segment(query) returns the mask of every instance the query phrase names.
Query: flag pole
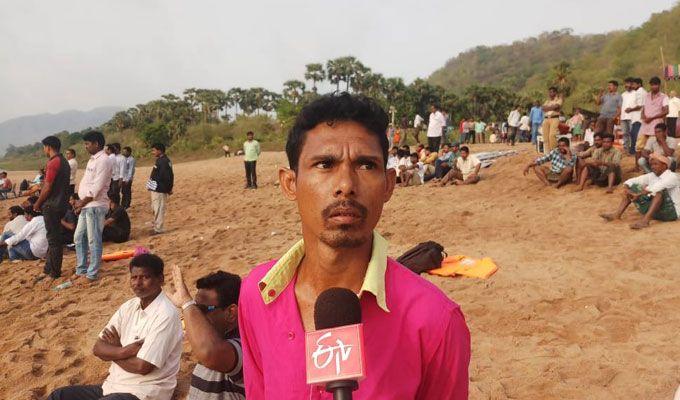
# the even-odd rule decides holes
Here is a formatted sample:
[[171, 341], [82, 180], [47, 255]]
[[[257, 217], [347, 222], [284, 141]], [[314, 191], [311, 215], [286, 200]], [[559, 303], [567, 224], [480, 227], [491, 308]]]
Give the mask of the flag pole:
[[[666, 67], [664, 55], [662, 46], [660, 46], [660, 51], [662, 66], [662, 70], [664, 74], [664, 78], [666, 77]], [[664, 86], [664, 92], [667, 92], [667, 79], [664, 79], [663, 84]]]

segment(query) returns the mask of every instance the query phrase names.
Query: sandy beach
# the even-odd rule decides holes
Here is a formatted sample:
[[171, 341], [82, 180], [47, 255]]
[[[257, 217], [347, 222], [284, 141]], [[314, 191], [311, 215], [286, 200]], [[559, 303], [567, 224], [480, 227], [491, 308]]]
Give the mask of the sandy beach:
[[[495, 259], [500, 270], [488, 280], [427, 277], [461, 305], [471, 331], [470, 399], [670, 399], [680, 381], [680, 248], [676, 245], [680, 223], [655, 223], [648, 229], [633, 232], [627, 225], [637, 217], [634, 208], [627, 211], [622, 222], [604, 223], [597, 213], [615, 209], [621, 194], [606, 195], [603, 189], [591, 188], [582, 193], [572, 193], [575, 184], [561, 190], [542, 187], [536, 177], [523, 177], [522, 170], [535, 154], [529, 145], [518, 145], [519, 155], [501, 159], [482, 173], [483, 180], [477, 186], [437, 188], [432, 186], [397, 188], [377, 229], [390, 240], [390, 255], [396, 257], [417, 243], [428, 240], [440, 241], [448, 253]], [[276, 183], [278, 166], [287, 165], [284, 153], [263, 153], [258, 166], [260, 190], [244, 190], [242, 158], [224, 158], [175, 164], [175, 192], [169, 200], [166, 235], [150, 236], [150, 198], [144, 187], [150, 168], [137, 168], [131, 211], [132, 240], [125, 244], [105, 244], [105, 253], [143, 244], [162, 257], [167, 265], [181, 264], [192, 286], [197, 278], [218, 268], [245, 275], [258, 263], [278, 257], [301, 236], [295, 204], [284, 199]], [[103, 264], [100, 281], [86, 287], [55, 292], [44, 283], [31, 283], [42, 269], [42, 262], [2, 262], [0, 272], [0, 399], [42, 399], [54, 388], [70, 384], [100, 384], [109, 367], [90, 352], [99, 331], [117, 308], [133, 295], [128, 285], [126, 260]], [[184, 400], [193, 363], [190, 348], [186, 343], [175, 398]], [[75, 267], [75, 252], [66, 251], [63, 276], [69, 277]], [[472, 152], [508, 148], [503, 145], [472, 145]], [[35, 172], [10, 173], [10, 178], [33, 177]], [[1, 204], [4, 209], [19, 202], [12, 199]], [[632, 159], [626, 158], [623, 171], [631, 169]]]

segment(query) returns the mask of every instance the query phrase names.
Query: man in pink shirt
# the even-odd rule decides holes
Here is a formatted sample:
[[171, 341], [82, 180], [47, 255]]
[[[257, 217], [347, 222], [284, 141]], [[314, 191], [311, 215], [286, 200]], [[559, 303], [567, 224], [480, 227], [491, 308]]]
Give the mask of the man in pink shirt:
[[364, 328], [366, 373], [353, 399], [457, 399], [467, 399], [470, 352], [470, 335], [460, 308], [435, 286], [387, 257], [387, 241], [374, 230], [380, 218], [384, 204], [390, 199], [395, 185], [395, 171], [386, 169], [388, 142], [384, 134], [389, 117], [372, 99], [344, 94], [325, 96], [303, 108], [289, 134], [286, 150], [290, 167], [279, 170], [279, 179], [284, 196], [298, 204], [303, 238], [278, 260], [265, 263], [255, 268], [243, 282], [239, 304], [239, 322], [243, 349], [246, 399], [331, 399], [332, 395], [320, 387], [306, 384], [304, 334], [314, 329], [313, 308], [318, 295], [329, 287], [342, 287], [354, 291], [360, 299]]
[[[113, 162], [106, 154], [104, 150], [105, 138], [101, 132], [91, 131], [84, 135], [85, 148], [91, 156], [87, 164], [85, 172], [78, 188], [79, 199], [76, 203], [74, 211], [78, 216], [78, 221], [74, 235], [74, 241], [76, 249], [76, 271], [73, 280], [78, 283], [90, 282], [97, 279], [102, 255], [102, 236], [105, 216], [109, 206], [109, 199], [107, 193], [111, 181]], [[89, 266], [88, 263], [88, 251], [89, 253]]]
[[655, 128], [657, 124], [664, 123], [669, 110], [669, 100], [667, 96], [660, 91], [661, 82], [659, 77], [654, 77], [649, 80], [650, 86], [650, 92], [647, 93], [644, 100], [644, 104], [642, 108], [641, 117], [642, 122], [636, 144], [636, 160], [639, 160], [641, 153], [645, 146], [649, 138], [655, 136]]

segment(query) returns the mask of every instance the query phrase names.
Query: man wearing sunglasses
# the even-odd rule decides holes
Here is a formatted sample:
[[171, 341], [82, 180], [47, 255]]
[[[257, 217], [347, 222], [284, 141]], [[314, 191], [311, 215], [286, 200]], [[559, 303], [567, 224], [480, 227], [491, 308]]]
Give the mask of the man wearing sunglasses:
[[197, 292], [193, 299], [190, 295], [179, 267], [176, 264], [173, 268], [173, 281], [174, 291], [168, 295], [177, 307], [181, 307], [185, 324], [186, 336], [191, 346], [193, 356], [198, 362], [192, 374], [188, 400], [245, 400], [245, 390], [243, 380], [241, 343], [238, 328], [238, 303], [241, 281], [240, 276], [222, 271], [215, 272], [201, 278], [196, 282]]

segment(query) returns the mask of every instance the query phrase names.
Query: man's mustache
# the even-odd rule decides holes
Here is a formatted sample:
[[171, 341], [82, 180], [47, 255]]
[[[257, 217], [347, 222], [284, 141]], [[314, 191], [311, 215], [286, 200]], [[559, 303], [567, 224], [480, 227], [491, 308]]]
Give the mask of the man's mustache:
[[324, 219], [328, 219], [335, 214], [346, 212], [350, 212], [358, 214], [362, 219], [366, 218], [368, 212], [367, 208], [358, 202], [350, 199], [351, 200], [344, 200], [335, 202], [328, 206], [322, 211], [322, 215]]

